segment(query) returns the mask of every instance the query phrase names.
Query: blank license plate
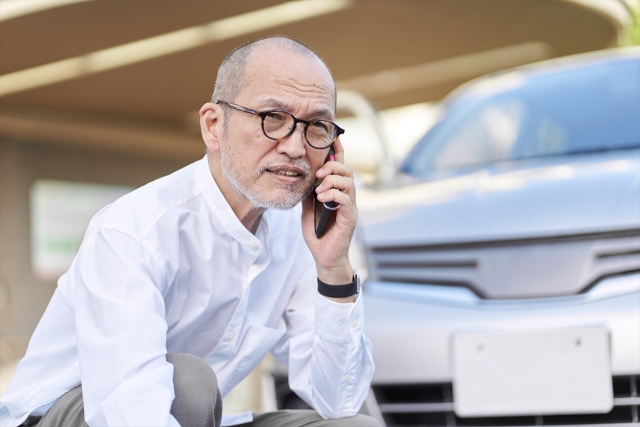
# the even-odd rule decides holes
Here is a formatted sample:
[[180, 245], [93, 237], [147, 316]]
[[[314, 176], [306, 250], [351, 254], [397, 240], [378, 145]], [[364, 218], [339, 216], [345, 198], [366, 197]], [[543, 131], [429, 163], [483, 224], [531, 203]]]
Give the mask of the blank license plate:
[[574, 413], [607, 413], [613, 408], [613, 401], [608, 332], [604, 327], [542, 331], [529, 331], [466, 333], [455, 334], [452, 339], [454, 410], [459, 417], [485, 416], [561, 414]]

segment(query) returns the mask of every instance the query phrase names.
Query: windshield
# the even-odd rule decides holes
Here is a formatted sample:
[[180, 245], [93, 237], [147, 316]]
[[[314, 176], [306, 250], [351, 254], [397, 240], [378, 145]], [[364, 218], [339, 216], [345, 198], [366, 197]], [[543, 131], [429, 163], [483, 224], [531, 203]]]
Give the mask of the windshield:
[[463, 97], [449, 108], [443, 120], [422, 139], [407, 158], [402, 168], [403, 172], [417, 177], [440, 172], [473, 169], [488, 163], [544, 156], [552, 156], [635, 147], [640, 146], [640, 60], [635, 58], [595, 64], [529, 77], [519, 87], [484, 97], [474, 96]]

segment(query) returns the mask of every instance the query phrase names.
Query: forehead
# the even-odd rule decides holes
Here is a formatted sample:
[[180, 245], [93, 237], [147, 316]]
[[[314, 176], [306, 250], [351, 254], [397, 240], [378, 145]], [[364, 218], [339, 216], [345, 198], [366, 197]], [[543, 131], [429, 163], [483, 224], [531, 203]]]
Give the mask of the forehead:
[[243, 78], [244, 82], [244, 88], [239, 95], [238, 101], [249, 102], [253, 108], [269, 108], [269, 105], [260, 105], [275, 101], [285, 107], [299, 113], [327, 110], [332, 116], [335, 109], [335, 88], [332, 77], [327, 69], [319, 59], [278, 47], [267, 47], [255, 48], [248, 57]]

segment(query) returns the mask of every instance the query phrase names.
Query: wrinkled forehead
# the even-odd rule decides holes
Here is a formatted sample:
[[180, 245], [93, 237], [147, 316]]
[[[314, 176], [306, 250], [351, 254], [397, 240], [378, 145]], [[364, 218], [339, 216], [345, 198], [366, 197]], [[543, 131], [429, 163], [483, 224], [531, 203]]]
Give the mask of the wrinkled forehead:
[[335, 111], [335, 85], [332, 77], [326, 66], [316, 56], [309, 56], [280, 47], [265, 47], [254, 49], [248, 57], [243, 78], [246, 89], [240, 93], [250, 92], [246, 95], [254, 96], [267, 95], [290, 97], [302, 101], [308, 101], [327, 104], [328, 108]]

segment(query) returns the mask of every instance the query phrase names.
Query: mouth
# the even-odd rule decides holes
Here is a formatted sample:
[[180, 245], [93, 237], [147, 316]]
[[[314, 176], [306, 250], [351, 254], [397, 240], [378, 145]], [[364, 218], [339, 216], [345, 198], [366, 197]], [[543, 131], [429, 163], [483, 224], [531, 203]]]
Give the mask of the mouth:
[[268, 172], [273, 173], [278, 175], [296, 177], [301, 175], [298, 173], [293, 172], [289, 171], [272, 171], [268, 170]]
[[280, 165], [267, 168], [265, 171], [278, 176], [295, 178], [303, 176], [304, 174], [303, 170], [299, 168], [287, 165]]

